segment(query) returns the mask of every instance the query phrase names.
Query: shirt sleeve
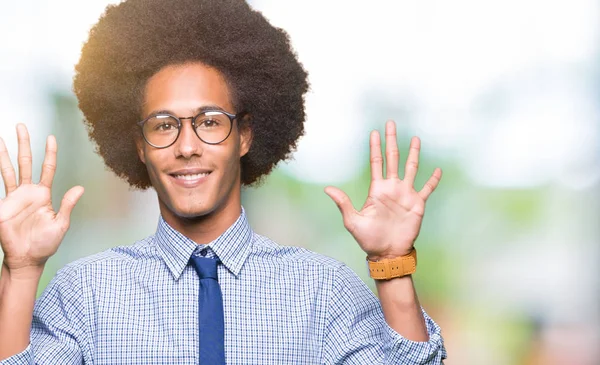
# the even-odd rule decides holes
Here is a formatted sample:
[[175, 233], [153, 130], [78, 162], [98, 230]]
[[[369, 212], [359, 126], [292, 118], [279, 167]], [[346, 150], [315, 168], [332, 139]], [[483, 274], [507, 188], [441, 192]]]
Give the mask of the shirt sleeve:
[[328, 307], [328, 312], [322, 354], [324, 364], [362, 364], [366, 363], [412, 365], [435, 365], [442, 364], [442, 360], [446, 358], [446, 352], [441, 334], [440, 327], [423, 311], [429, 338], [429, 342], [417, 342], [409, 340], [403, 337], [390, 327], [385, 321], [379, 300], [360, 278], [349, 268], [344, 265], [337, 270]]
[[68, 365], [85, 363], [83, 355], [85, 332], [85, 315], [84, 296], [82, 292], [81, 283], [75, 270], [66, 267], [57, 273], [42, 295], [36, 302], [34, 309], [29, 346], [22, 352], [0, 362], [0, 365], [21, 365], [28, 364], [51, 365]]

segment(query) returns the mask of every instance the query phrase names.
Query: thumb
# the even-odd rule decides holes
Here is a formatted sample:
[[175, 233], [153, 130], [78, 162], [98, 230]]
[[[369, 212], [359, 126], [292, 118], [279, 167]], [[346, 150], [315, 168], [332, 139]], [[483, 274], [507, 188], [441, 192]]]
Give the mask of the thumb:
[[344, 224], [347, 228], [350, 227], [350, 223], [356, 212], [350, 199], [346, 193], [335, 187], [329, 186], [325, 188], [325, 193], [332, 199], [339, 209], [341, 211], [344, 222]]
[[76, 204], [84, 193], [84, 188], [81, 186], [75, 186], [66, 192], [61, 202], [59, 211], [57, 215], [60, 220], [68, 227], [70, 222], [70, 216], [72, 211]]

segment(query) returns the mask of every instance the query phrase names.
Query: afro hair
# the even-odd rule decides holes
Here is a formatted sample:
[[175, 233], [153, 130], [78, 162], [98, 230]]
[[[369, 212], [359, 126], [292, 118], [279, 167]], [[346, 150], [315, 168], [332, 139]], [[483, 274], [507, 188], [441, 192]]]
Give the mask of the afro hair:
[[108, 6], [99, 21], [91, 30], [76, 67], [73, 87], [91, 140], [95, 143], [97, 153], [104, 159], [106, 166], [134, 188], [145, 189], [151, 186], [146, 167], [138, 158], [135, 145], [136, 133], [140, 133], [137, 123], [140, 119], [144, 88], [148, 79], [165, 66], [193, 62], [199, 62], [215, 68], [222, 73], [232, 93], [235, 110], [246, 112], [251, 117], [238, 121], [251, 128], [253, 136], [250, 151], [241, 158], [241, 182], [245, 185], [254, 184], [269, 173], [279, 161], [287, 159], [304, 133], [304, 95], [308, 89], [307, 75], [292, 49], [287, 34], [282, 30], [271, 25], [262, 14], [254, 10], [243, 0], [127, 0], [119, 4]]

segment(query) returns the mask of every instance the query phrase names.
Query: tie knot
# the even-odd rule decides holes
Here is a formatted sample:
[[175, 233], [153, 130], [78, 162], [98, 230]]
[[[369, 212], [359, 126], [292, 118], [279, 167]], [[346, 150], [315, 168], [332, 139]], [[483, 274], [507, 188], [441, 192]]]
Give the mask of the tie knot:
[[200, 279], [212, 278], [213, 279], [218, 280], [217, 273], [217, 260], [212, 258], [200, 257], [193, 254], [190, 260], [192, 263]]

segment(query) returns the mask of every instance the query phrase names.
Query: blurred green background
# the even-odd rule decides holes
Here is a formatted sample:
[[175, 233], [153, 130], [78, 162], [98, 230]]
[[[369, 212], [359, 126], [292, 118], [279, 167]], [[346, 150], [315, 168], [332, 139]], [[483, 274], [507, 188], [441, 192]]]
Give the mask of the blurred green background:
[[[401, 152], [404, 159], [411, 135], [422, 137], [421, 169], [417, 184], [420, 188], [436, 166], [444, 170], [442, 182], [429, 201], [418, 245], [420, 266], [415, 279], [423, 306], [442, 327], [449, 355], [447, 365], [536, 365], [541, 364], [600, 365], [599, 198], [600, 172], [600, 1], [593, 0], [385, 1], [254, 1], [250, 2], [277, 26], [287, 29], [299, 57], [310, 74], [311, 90], [307, 96], [307, 129], [292, 160], [279, 166], [261, 187], [244, 189], [243, 202], [254, 230], [284, 245], [302, 246], [346, 262], [374, 289], [365, 269], [363, 252], [344, 229], [338, 209], [322, 191], [327, 184], [343, 188], [360, 208], [369, 185], [368, 134], [371, 129], [381, 129], [388, 118], [398, 122]], [[119, 245], [129, 244], [154, 232], [159, 214], [154, 192], [133, 191], [107, 171], [88, 140], [71, 86], [74, 64], [91, 25], [98, 19], [109, 0], [23, 0], [1, 3], [0, 42], [0, 105], [3, 115], [0, 132], [16, 160], [15, 123], [26, 122], [32, 136], [35, 172], [39, 174], [46, 135], [56, 134], [59, 145], [59, 166], [53, 193], [56, 203], [73, 184], [83, 185], [87, 191], [74, 212], [71, 228], [58, 253], [49, 260], [40, 291], [67, 262]]]

